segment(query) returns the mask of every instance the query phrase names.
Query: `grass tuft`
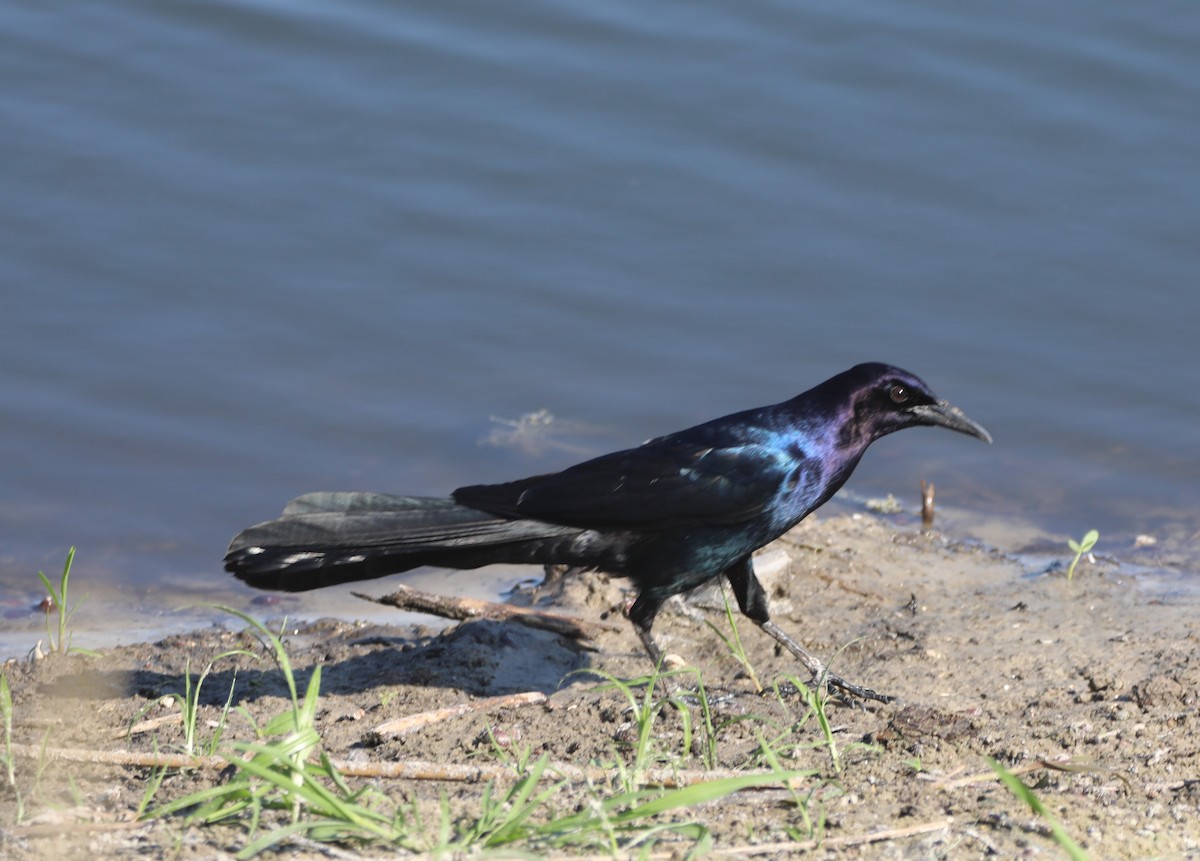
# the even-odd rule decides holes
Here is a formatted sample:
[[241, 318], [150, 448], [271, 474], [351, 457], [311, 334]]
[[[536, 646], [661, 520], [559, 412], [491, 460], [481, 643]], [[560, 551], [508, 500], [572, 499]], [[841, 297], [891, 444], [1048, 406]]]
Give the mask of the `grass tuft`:
[[[75, 653], [96, 656], [95, 652], [70, 646], [71, 637], [68, 628], [71, 619], [79, 606], [79, 602], [72, 606], [68, 602], [68, 584], [76, 549], [72, 546], [68, 552], [58, 587], [56, 588], [45, 574], [39, 570], [38, 576], [47, 591], [50, 605], [46, 615], [47, 635], [48, 645], [52, 653]], [[56, 617], [57, 623], [57, 634], [51, 623]]]
[[[380, 812], [367, 804], [379, 793], [350, 789], [324, 752], [315, 723], [321, 680], [321, 666], [314, 668], [302, 697], [284, 643], [262, 623], [238, 610], [219, 608], [249, 624], [272, 654], [288, 688], [291, 706], [259, 729], [266, 740], [257, 743], [235, 742], [216, 753], [227, 760], [235, 773], [228, 781], [149, 810], [146, 817], [157, 818], [188, 810], [187, 822], [206, 824], [246, 819], [251, 839], [236, 857], [248, 859], [297, 835], [319, 842], [363, 842], [380, 840], [412, 849], [421, 848], [405, 840], [408, 831], [396, 828], [396, 817]], [[287, 823], [280, 826], [264, 822], [264, 814], [287, 813]]]
[[720, 590], [724, 604], [724, 609], [727, 623], [731, 632], [728, 636], [710, 621], [706, 619], [705, 623], [722, 641], [733, 658], [742, 666], [758, 693], [762, 693], [765, 689], [759, 679], [754, 667], [747, 654], [742, 641], [734, 612], [723, 583]]

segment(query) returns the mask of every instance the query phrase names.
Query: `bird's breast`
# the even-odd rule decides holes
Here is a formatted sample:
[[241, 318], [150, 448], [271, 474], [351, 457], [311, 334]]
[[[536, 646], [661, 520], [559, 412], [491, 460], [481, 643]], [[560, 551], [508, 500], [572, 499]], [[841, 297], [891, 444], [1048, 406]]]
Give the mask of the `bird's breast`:
[[781, 534], [794, 526], [823, 501], [826, 484], [826, 472], [820, 460], [807, 459], [797, 463], [789, 469], [780, 486], [773, 508], [772, 526]]

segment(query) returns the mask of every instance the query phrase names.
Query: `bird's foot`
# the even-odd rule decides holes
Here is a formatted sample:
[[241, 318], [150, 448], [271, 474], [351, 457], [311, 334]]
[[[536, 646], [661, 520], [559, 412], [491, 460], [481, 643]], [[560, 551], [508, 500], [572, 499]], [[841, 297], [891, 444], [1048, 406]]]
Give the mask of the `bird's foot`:
[[[897, 697], [878, 693], [872, 689], [850, 683], [843, 679], [827, 672], [823, 672], [813, 676], [810, 681], [810, 689], [817, 691], [823, 690], [848, 702], [857, 702], [861, 700], [869, 700], [885, 703], [896, 702]], [[791, 683], [779, 686], [780, 693], [786, 697], [801, 694], [800, 689]]]
[[895, 696], [881, 694], [872, 689], [851, 683], [835, 675], [827, 673], [822, 677], [813, 679], [814, 684], [819, 686], [823, 683], [826, 690], [831, 693], [856, 697], [862, 700], [871, 700], [886, 704], [897, 700]]
[[825, 690], [832, 693], [885, 703], [893, 702], [897, 697], [880, 694], [872, 689], [853, 684], [828, 671], [825, 664], [789, 636], [771, 621], [758, 622], [761, 628], [800, 660], [812, 675], [812, 685], [818, 690]]
[[532, 588], [533, 593], [537, 596], [561, 596], [568, 580], [587, 570], [585, 567], [562, 564], [545, 564], [543, 568], [544, 579]]

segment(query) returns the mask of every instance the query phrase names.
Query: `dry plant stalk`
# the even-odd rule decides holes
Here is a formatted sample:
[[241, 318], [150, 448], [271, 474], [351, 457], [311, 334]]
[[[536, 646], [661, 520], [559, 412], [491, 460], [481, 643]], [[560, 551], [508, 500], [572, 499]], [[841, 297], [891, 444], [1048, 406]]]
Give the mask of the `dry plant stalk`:
[[616, 627], [581, 620], [559, 614], [470, 598], [439, 595], [422, 591], [400, 584], [393, 593], [378, 598], [357, 592], [351, 592], [356, 597], [376, 603], [461, 621], [473, 619], [487, 619], [497, 621], [512, 621], [531, 627], [549, 631], [577, 640], [594, 638], [602, 631], [618, 631]]
[[370, 732], [375, 738], [380, 739], [399, 737], [431, 725], [478, 711], [494, 708], [508, 708], [545, 703], [547, 698], [545, 694], [534, 691], [508, 695], [491, 697], [392, 719], [378, 725]]
[[933, 527], [935, 514], [934, 509], [934, 504], [935, 488], [932, 482], [927, 483], [923, 478], [920, 483], [921, 488], [922, 508], [922, 528], [929, 529]]

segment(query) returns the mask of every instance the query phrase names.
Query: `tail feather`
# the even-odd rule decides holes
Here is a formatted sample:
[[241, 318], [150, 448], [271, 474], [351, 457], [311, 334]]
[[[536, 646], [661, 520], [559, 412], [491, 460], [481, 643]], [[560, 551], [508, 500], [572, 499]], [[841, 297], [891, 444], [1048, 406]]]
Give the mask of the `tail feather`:
[[551, 539], [575, 536], [579, 530], [531, 520], [506, 518], [458, 505], [451, 499], [394, 496], [362, 493], [312, 493], [289, 502], [281, 518], [252, 526], [233, 538], [225, 558], [225, 568], [253, 587], [287, 591], [304, 591], [328, 585], [376, 578], [426, 565], [467, 568], [503, 561], [537, 561], [539, 550]]
[[333, 492], [322, 491], [307, 493], [288, 502], [281, 516], [286, 517], [303, 514], [328, 513], [375, 513], [387, 511], [406, 511], [436, 508], [437, 503], [447, 503], [451, 501], [438, 498], [405, 496], [366, 492]]

